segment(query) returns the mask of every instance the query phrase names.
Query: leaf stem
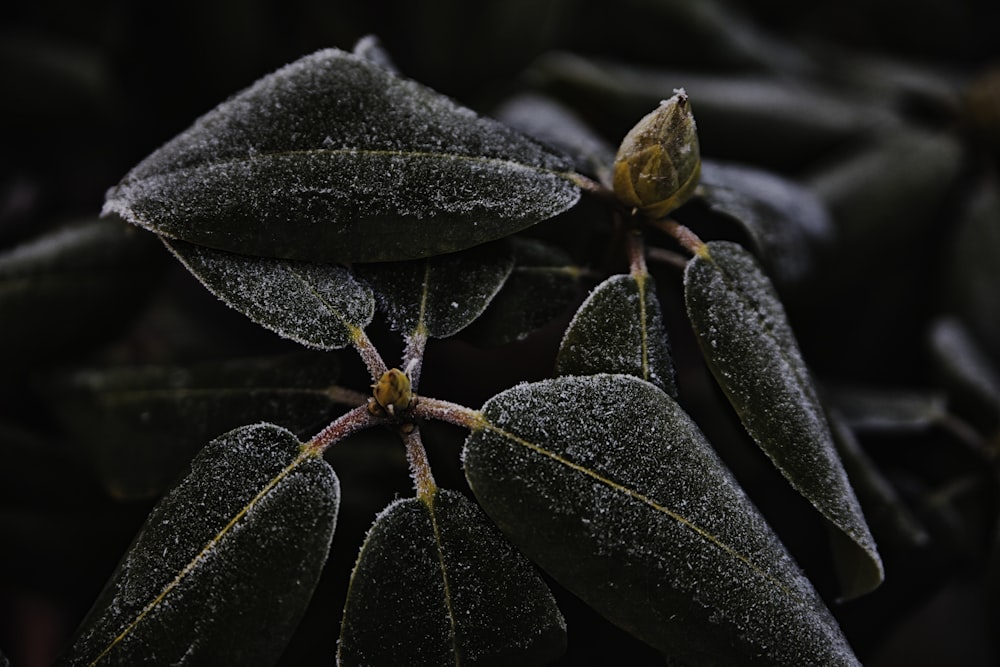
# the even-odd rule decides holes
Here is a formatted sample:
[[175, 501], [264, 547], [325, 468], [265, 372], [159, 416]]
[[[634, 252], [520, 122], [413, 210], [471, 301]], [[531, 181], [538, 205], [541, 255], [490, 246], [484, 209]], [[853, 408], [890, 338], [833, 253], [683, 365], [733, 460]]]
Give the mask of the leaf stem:
[[649, 224], [673, 237], [680, 245], [694, 255], [699, 255], [703, 256], [707, 254], [707, 245], [692, 231], [686, 227], [669, 218], [661, 218], [663, 219], [648, 220]]
[[389, 369], [376, 348], [367, 336], [363, 329], [357, 328], [352, 331], [352, 343], [354, 347], [358, 352], [365, 364], [373, 382], [375, 382]]
[[475, 431], [481, 430], [486, 427], [487, 421], [482, 412], [454, 403], [432, 398], [420, 397], [414, 408], [414, 415], [422, 418], [439, 420]]
[[326, 389], [325, 393], [328, 398], [335, 403], [344, 405], [348, 405], [353, 407], [366, 404], [370, 394], [366, 394], [347, 388], [335, 385]]
[[645, 255], [646, 251], [644, 237], [641, 230], [635, 229], [626, 230], [626, 244], [630, 265], [630, 272], [632, 277], [636, 279], [643, 277], [648, 276], [648, 272]]
[[385, 419], [374, 415], [369, 412], [367, 404], [363, 404], [343, 414], [314, 436], [305, 446], [312, 455], [321, 456], [327, 448], [356, 432], [384, 422]]
[[421, 323], [412, 333], [407, 336], [405, 341], [406, 345], [404, 350], [402, 362], [403, 366], [403, 372], [409, 377], [412, 389], [416, 391], [418, 387], [421, 373], [422, 363], [428, 337], [426, 328]]
[[414, 429], [408, 432], [401, 431], [401, 436], [406, 449], [406, 454], [417, 495], [421, 500], [428, 502], [432, 497], [437, 489], [420, 433], [419, 429]]

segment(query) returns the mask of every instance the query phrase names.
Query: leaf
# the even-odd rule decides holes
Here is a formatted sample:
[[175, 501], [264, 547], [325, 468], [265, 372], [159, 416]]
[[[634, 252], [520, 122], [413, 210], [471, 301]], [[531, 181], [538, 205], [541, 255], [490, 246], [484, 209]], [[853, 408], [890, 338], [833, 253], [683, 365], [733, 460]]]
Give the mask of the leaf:
[[837, 411], [829, 410], [827, 414], [836, 447], [874, 532], [894, 544], [909, 548], [925, 546], [930, 536], [866, 453], [845, 418]]
[[265, 77], [201, 118], [191, 127], [141, 162], [109, 193], [104, 209], [161, 235], [239, 253], [324, 262], [356, 262], [402, 260], [449, 252], [503, 237], [562, 212], [576, 203], [580, 190], [569, 180], [569, 162], [507, 127], [479, 116], [429, 89], [395, 75], [367, 59], [331, 49], [312, 54]]
[[599, 373], [615, 373], [631, 375], [649, 381], [676, 399], [677, 392], [667, 332], [663, 324], [660, 305], [655, 293], [655, 283], [646, 272], [640, 275], [617, 275], [609, 278], [596, 287], [577, 311], [563, 337], [556, 361], [556, 374], [561, 375], [585, 375]]
[[839, 628], [804, 576], [692, 422], [673, 399], [649, 383], [625, 375], [598, 375], [583, 377], [564, 377], [513, 387], [484, 404], [482, 426], [469, 435], [464, 451], [465, 474], [481, 506], [516, 546], [562, 584], [611, 621], [678, 661], [695, 664], [746, 664], [756, 661], [777, 665], [851, 665], [857, 663]]
[[778, 297], [752, 256], [738, 245], [727, 242], [709, 242], [688, 264], [685, 275], [685, 296], [688, 313], [706, 362], [747, 430], [793, 487], [819, 511], [839, 532], [853, 543], [854, 548], [836, 561], [843, 597], [852, 598], [876, 588], [883, 579], [882, 563], [860, 507], [838, 457], [822, 407]]
[[1000, 372], [976, 338], [961, 321], [953, 317], [943, 317], [932, 323], [930, 334], [930, 344], [935, 363], [949, 388], [959, 397], [964, 408], [975, 408], [987, 422], [993, 424], [992, 428], [996, 428], [997, 420], [1000, 416]]
[[63, 664], [76, 665], [134, 665], [154, 660], [159, 664], [214, 664], [273, 665], [307, 606], [329, 550], [339, 505], [339, 482], [328, 464], [300, 444], [292, 433], [267, 423], [238, 428], [210, 442], [194, 461], [190, 474], [156, 506], [83, 624]]
[[124, 367], [75, 371], [63, 377], [54, 377], [46, 388], [56, 417], [67, 431], [84, 446], [107, 493], [121, 500], [158, 496], [172, 482], [209, 438], [254, 420], [277, 422], [304, 437], [329, 422], [334, 398], [330, 391], [340, 371], [337, 357], [322, 353], [306, 353], [277, 358], [245, 359], [191, 365]]
[[152, 286], [160, 268], [167, 265], [166, 256], [150, 236], [139, 232], [118, 220], [93, 220], [70, 225], [43, 235], [0, 254], [0, 357], [7, 368], [34, 365], [78, 350], [100, 341], [123, 326], [142, 304], [141, 296]]
[[767, 171], [737, 164], [710, 161], [702, 161], [700, 196], [713, 211], [726, 215], [742, 226], [750, 235], [759, 255], [778, 283], [794, 284], [810, 273], [819, 246], [831, 242], [833, 233], [832, 220], [823, 203], [809, 190], [789, 180]]
[[515, 266], [508, 279], [482, 315], [463, 332], [463, 336], [480, 345], [497, 346], [523, 339], [564, 313], [577, 297], [582, 270], [561, 249], [534, 239], [513, 237], [509, 239], [515, 255]]
[[343, 348], [351, 343], [361, 330], [369, 324], [374, 314], [374, 298], [370, 289], [356, 281], [346, 268], [335, 265], [239, 255], [179, 241], [163, 239], [165, 243], [193, 274], [214, 294], [228, 305], [257, 323], [287, 338], [310, 347], [327, 350]]
[[577, 171], [588, 175], [607, 185], [611, 183], [611, 172], [615, 157], [615, 150], [589, 127], [573, 112], [553, 99], [537, 94], [523, 94], [506, 101], [495, 113], [498, 119], [516, 129], [570, 156]]
[[404, 262], [356, 265], [353, 272], [373, 290], [380, 308], [386, 315], [392, 328], [409, 333], [421, 330], [431, 337], [443, 338], [455, 334], [476, 319], [486, 308], [513, 270], [514, 258], [507, 244], [498, 242], [456, 253], [420, 260]]
[[338, 665], [382, 665], [544, 665], [557, 658], [565, 649], [565, 624], [548, 589], [525, 557], [512, 548], [476, 505], [457, 492], [437, 490], [432, 497], [397, 500], [378, 516], [366, 539], [352, 577], [345, 610], [338, 653]]

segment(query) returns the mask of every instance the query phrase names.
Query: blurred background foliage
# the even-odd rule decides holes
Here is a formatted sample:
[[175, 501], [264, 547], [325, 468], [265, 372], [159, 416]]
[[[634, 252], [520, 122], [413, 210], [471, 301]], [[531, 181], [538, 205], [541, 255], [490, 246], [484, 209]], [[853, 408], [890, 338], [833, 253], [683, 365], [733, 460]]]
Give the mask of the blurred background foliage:
[[[47, 232], [97, 216], [105, 193], [132, 165], [225, 98], [286, 63], [322, 47], [350, 48], [364, 35], [376, 33], [403, 73], [486, 113], [518, 91], [542, 91], [563, 100], [614, 145], [631, 124], [677, 86], [689, 88], [706, 156], [766, 167], [814, 190], [833, 213], [838, 235], [807, 280], [781, 287], [806, 355], [863, 447], [917, 516], [921, 529], [892, 540], [875, 532], [886, 561], [887, 583], [871, 597], [833, 608], [863, 662], [872, 665], [991, 664], [999, 575], [996, 459], [1000, 413], [1000, 184], [995, 167], [1000, 148], [1000, 5], [986, 0], [845, 0], [736, 2], [683, 0], [465, 0], [340, 2], [233, 0], [157, 3], [39, 1], [6, 6], [0, 19], [0, 568], [0, 648], [19, 666], [49, 665], [88, 607], [151, 506], [148, 497], [116, 499], [95, 462], [116, 454], [89, 451], [87, 442], [113, 439], [115, 409], [71, 398], [87, 381], [83, 369], [125, 364], [191, 364], [300, 351], [221, 306], [144, 234], [79, 227], [68, 256], [10, 250]], [[310, 613], [288, 651], [286, 664], [330, 664], [345, 584], [363, 534], [376, 510], [409, 487], [401, 449], [375, 434], [337, 447], [331, 458], [344, 483], [344, 504], [330, 563]], [[424, 391], [475, 406], [500, 388], [546, 376], [569, 312], [532, 340], [489, 351], [449, 340], [429, 349]], [[658, 663], [659, 657], [563, 595], [571, 642], [565, 664]], [[723, 455], [747, 474], [747, 487], [816, 581], [816, 526], [799, 530], [807, 511], [771, 488], [760, 461], [722, 445]], [[700, 406], [714, 405], [703, 373], [680, 363], [682, 394], [710, 396], [691, 408], [714, 442], [743, 442], [732, 419]], [[460, 479], [453, 431], [432, 425], [427, 435], [438, 476]], [[343, 385], [364, 387], [363, 369], [351, 358], [341, 371]], [[697, 359], [691, 338], [673, 331], [676, 357]], [[385, 357], [393, 359], [398, 342], [374, 333]], [[665, 311], [681, 312], [674, 290], [662, 289]], [[687, 216], [711, 229], [712, 216], [695, 205]], [[203, 365], [187, 381], [215, 387]], [[120, 380], [126, 384], [164, 375], [162, 370]], [[90, 436], [75, 427], [94, 422]]]

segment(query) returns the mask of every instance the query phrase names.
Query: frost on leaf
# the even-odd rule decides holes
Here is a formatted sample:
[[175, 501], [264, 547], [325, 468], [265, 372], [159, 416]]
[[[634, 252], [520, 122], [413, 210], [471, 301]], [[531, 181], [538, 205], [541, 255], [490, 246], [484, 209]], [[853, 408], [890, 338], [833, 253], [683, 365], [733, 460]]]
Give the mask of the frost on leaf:
[[556, 361], [556, 372], [560, 375], [582, 375], [598, 373], [612, 373], [632, 375], [651, 382], [676, 398], [674, 370], [669, 348], [669, 344], [653, 282], [646, 273], [640, 276], [624, 275], [613, 276], [597, 286], [578, 310], [564, 335]]
[[819, 246], [832, 241], [833, 229], [831, 217], [823, 202], [808, 189], [770, 172], [741, 165], [704, 161], [702, 167], [700, 195], [712, 210], [726, 215], [741, 225], [750, 235], [758, 253], [780, 284], [795, 284], [810, 273]]
[[194, 275], [214, 294], [228, 305], [257, 323], [285, 337], [310, 347], [329, 350], [343, 348], [351, 343], [356, 332], [369, 324], [374, 314], [374, 298], [370, 289], [357, 281], [346, 268], [335, 265], [239, 255], [182, 242], [165, 240], [165, 243]]
[[831, 523], [842, 595], [849, 598], [869, 592], [881, 583], [883, 576], [881, 560], [863, 514], [836, 451], [827, 421], [783, 308], [771, 284], [751, 255], [737, 244], [711, 241], [703, 252], [690, 261], [685, 272], [685, 296], [688, 313], [706, 362], [742, 421], [746, 429], [792, 486]]
[[306, 608], [326, 559], [339, 508], [340, 485], [330, 466], [320, 458], [304, 453], [295, 435], [270, 423], [239, 427], [209, 443], [192, 462], [191, 471], [153, 511], [84, 622], [64, 662], [70, 665], [142, 665], [155, 655], [157, 664], [217, 664], [270, 665], [276, 661]]
[[476, 505], [457, 492], [439, 490], [425, 500], [416, 498], [396, 501], [379, 514], [367, 537], [351, 580], [339, 641], [338, 664], [346, 666], [447, 665], [545, 665], [560, 656], [565, 647], [565, 624], [548, 589], [529, 562], [509, 545]]
[[426, 87], [397, 76], [368, 59], [332, 49], [316, 52], [267, 76], [196, 121], [194, 125], [145, 159], [108, 193], [104, 209], [165, 236], [238, 253], [318, 261], [355, 262], [411, 259], [458, 250], [502, 237], [560, 213], [576, 203], [580, 190], [567, 179], [570, 162], [500, 123], [479, 116]]
[[400, 262], [356, 265], [353, 272], [373, 289], [379, 306], [394, 329], [410, 334], [420, 330], [432, 337], [441, 338], [451, 336], [467, 326], [482, 313], [510, 275], [514, 265], [514, 258], [505, 240], [464, 251], [425, 259]]
[[831, 615], [779, 541], [678, 403], [650, 383], [626, 375], [596, 375], [583, 377], [570, 376], [514, 387], [490, 399], [483, 407], [486, 424], [469, 436], [464, 452], [465, 473], [481, 506], [516, 546], [562, 584], [617, 625], [685, 664], [745, 664], [755, 659], [772, 665], [857, 665], [852, 652]]

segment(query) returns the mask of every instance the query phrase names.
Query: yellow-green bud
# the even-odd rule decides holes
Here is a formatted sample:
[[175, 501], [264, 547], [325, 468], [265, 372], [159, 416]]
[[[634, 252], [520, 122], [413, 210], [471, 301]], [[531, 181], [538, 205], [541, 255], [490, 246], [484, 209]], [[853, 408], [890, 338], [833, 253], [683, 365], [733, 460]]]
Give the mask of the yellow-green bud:
[[408, 409], [412, 405], [413, 397], [410, 380], [407, 375], [398, 369], [394, 368], [385, 372], [372, 387], [374, 400], [378, 407], [370, 404], [369, 409], [376, 414], [380, 408], [391, 416], [395, 416], [399, 413]]
[[699, 182], [701, 161], [695, 122], [686, 93], [680, 88], [672, 98], [662, 101], [658, 108], [643, 118], [630, 130], [619, 147], [614, 165], [613, 188], [616, 196], [620, 201], [652, 218], [662, 218], [681, 205], [692, 195]]

